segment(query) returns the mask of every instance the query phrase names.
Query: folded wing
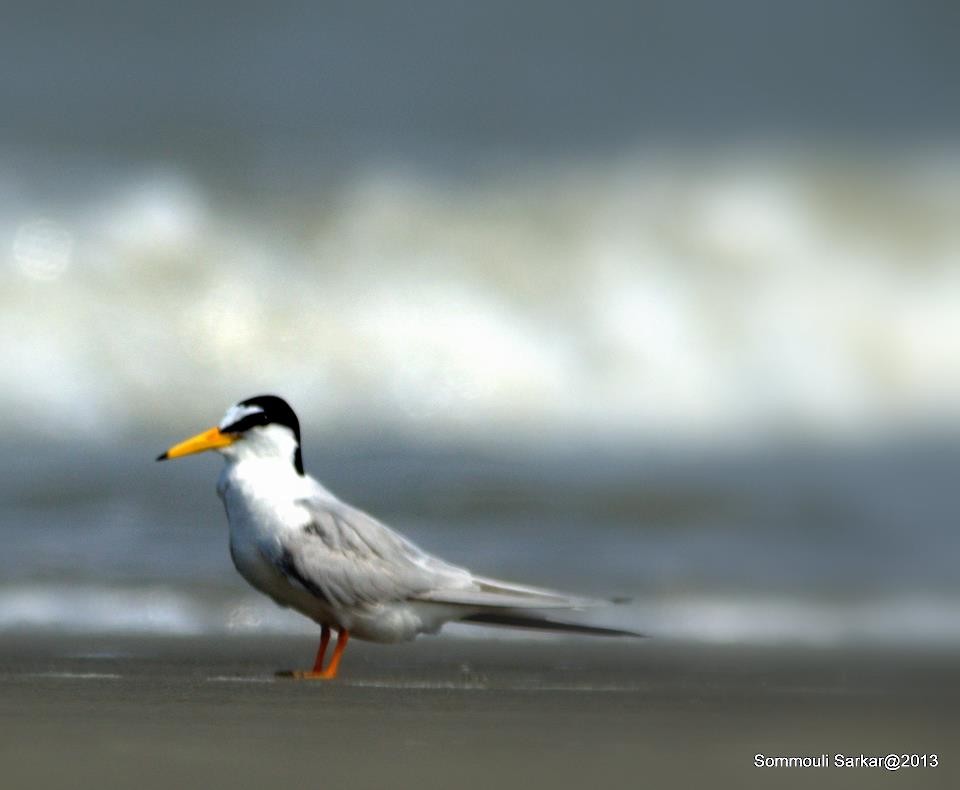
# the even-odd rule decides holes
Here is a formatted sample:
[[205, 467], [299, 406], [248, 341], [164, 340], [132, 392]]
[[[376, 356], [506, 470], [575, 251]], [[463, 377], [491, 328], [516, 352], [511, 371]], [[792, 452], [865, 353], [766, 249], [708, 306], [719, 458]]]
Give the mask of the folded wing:
[[450, 564], [424, 551], [398, 533], [370, 516], [324, 492], [298, 501], [310, 514], [310, 521], [301, 529], [283, 536], [277, 566], [289, 580], [337, 607], [415, 600], [461, 606], [475, 612], [490, 609], [566, 609], [587, 607], [598, 602], [539, 588], [475, 576], [465, 569]]

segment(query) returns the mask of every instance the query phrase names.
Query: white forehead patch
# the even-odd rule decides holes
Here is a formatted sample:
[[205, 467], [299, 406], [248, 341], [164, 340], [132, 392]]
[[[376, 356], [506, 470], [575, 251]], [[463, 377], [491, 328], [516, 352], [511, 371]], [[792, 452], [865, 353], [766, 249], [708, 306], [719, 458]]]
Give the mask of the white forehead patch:
[[218, 427], [222, 430], [231, 425], [252, 414], [262, 413], [263, 409], [258, 406], [235, 404], [228, 409]]

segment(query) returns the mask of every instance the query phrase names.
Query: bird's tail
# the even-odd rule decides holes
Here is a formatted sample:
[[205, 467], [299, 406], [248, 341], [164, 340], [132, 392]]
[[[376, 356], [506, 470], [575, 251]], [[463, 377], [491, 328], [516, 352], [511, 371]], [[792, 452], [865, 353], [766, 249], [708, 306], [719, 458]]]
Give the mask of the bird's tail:
[[531, 612], [514, 611], [484, 612], [463, 617], [461, 622], [542, 630], [561, 633], [573, 633], [612, 637], [633, 637], [642, 638], [646, 635], [633, 631], [559, 621]]

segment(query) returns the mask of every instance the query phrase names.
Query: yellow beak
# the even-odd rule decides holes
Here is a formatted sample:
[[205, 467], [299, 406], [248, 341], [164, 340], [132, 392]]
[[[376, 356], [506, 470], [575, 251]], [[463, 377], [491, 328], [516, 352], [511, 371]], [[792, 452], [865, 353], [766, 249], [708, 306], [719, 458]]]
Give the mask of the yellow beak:
[[161, 461], [184, 456], [212, 449], [228, 446], [236, 441], [236, 436], [222, 433], [217, 427], [214, 427], [173, 446], [155, 460]]

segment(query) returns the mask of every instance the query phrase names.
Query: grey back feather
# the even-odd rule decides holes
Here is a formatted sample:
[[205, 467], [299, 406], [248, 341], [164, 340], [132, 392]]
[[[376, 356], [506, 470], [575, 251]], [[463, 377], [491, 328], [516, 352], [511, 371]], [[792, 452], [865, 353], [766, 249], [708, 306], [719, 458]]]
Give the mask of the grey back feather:
[[282, 538], [276, 566], [289, 580], [335, 607], [349, 607], [412, 600], [450, 604], [474, 611], [505, 607], [543, 608], [581, 608], [598, 602], [539, 588], [475, 576], [465, 569], [448, 563], [424, 551], [407, 539], [366, 513], [341, 501], [317, 483], [317, 494], [296, 501], [310, 514], [310, 521], [302, 529], [287, 533]]
[[319, 594], [334, 606], [343, 607], [405, 600], [437, 588], [456, 588], [470, 586], [471, 577], [468, 571], [448, 564], [425, 553], [414, 544], [367, 514], [330, 496], [320, 496], [297, 500], [311, 515], [311, 521], [300, 531], [283, 536], [281, 571], [315, 595]]

